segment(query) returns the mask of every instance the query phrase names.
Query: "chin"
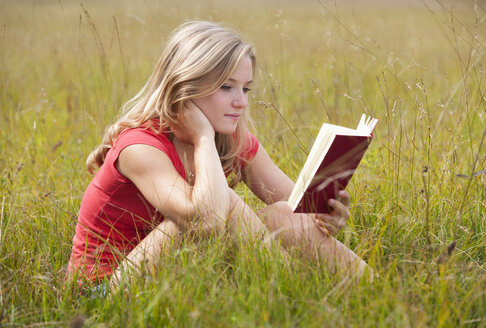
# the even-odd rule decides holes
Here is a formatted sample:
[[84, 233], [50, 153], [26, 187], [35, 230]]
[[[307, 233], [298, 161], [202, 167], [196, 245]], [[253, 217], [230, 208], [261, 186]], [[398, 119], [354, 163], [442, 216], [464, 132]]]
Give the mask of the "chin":
[[230, 130], [224, 129], [226, 130], [218, 130], [214, 131], [222, 135], [233, 135], [236, 131], [236, 129]]
[[236, 131], [236, 126], [232, 127], [226, 127], [218, 129], [215, 129], [215, 133], [216, 132], [223, 135], [233, 135]]

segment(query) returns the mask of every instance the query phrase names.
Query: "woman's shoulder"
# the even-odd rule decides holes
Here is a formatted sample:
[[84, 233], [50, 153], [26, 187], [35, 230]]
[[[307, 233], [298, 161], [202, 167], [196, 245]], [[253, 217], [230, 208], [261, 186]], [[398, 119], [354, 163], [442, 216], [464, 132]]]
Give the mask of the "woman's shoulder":
[[122, 150], [130, 146], [138, 144], [147, 145], [151, 146], [160, 150], [170, 157], [172, 159], [177, 154], [171, 140], [170, 134], [166, 131], [158, 129], [158, 126], [151, 124], [144, 124], [138, 127], [128, 128], [121, 132], [113, 142], [113, 146], [111, 150], [114, 158], [118, 158], [118, 156]]
[[159, 128], [158, 122], [147, 122], [138, 127], [128, 128], [121, 132], [114, 142], [114, 147], [122, 147], [124, 148], [132, 144], [139, 144], [158, 145], [162, 144], [167, 145], [172, 145], [172, 144], [169, 132]]
[[167, 131], [158, 131], [158, 129], [148, 125], [142, 125], [138, 127], [128, 128], [121, 132], [114, 141], [113, 145], [107, 154], [103, 166], [105, 166], [105, 170], [109, 170], [114, 174], [115, 178], [121, 181], [126, 182], [125, 178], [119, 172], [116, 164], [121, 154], [127, 147], [137, 145], [147, 145], [157, 149], [166, 155], [167, 155], [176, 170], [182, 175], [184, 171], [183, 165], [171, 140], [170, 135]]

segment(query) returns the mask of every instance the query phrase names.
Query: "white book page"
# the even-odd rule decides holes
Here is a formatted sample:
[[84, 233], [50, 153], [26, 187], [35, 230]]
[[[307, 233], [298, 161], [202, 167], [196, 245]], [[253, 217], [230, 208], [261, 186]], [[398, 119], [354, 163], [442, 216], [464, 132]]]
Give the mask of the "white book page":
[[363, 133], [366, 133], [370, 135], [374, 129], [378, 121], [379, 120], [371, 117], [368, 117], [364, 114], [363, 114], [358, 125], [357, 129], [355, 130], [360, 131]]
[[353, 129], [347, 128], [340, 126], [333, 125], [325, 123], [322, 125], [325, 125], [327, 129], [331, 131], [335, 134], [343, 135], [356, 136], [369, 136], [370, 134], [367, 130], [367, 129], [362, 127], [360, 131]]
[[309, 185], [332, 142], [335, 136], [333, 132], [329, 130], [327, 125], [323, 124], [315, 141], [312, 147], [308, 157], [300, 173], [296, 183], [290, 196], [288, 202], [293, 211], [295, 210], [306, 189]]

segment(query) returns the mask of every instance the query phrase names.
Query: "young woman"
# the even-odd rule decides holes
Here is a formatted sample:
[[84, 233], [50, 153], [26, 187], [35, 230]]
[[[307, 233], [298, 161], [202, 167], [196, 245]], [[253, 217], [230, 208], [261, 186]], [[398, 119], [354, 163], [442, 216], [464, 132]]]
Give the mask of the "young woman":
[[[343, 190], [339, 192], [340, 199], [328, 201], [334, 211], [329, 215], [293, 214], [286, 201], [295, 185], [272, 161], [258, 141], [247, 129], [248, 111], [248, 93], [251, 87], [255, 65], [254, 50], [233, 31], [210, 22], [189, 22], [182, 25], [174, 32], [148, 81], [136, 96], [124, 105], [122, 117], [108, 129], [102, 143], [88, 156], [87, 165], [89, 172], [99, 169], [86, 191], [82, 201], [68, 269], [69, 274], [81, 276], [95, 283], [110, 276], [115, 281], [125, 269], [138, 270], [143, 263], [155, 263], [162, 253], [185, 233], [196, 233], [203, 236], [224, 233], [249, 237], [258, 235], [269, 241], [271, 231], [284, 247], [300, 247], [304, 253], [322, 258], [329, 268], [341, 270], [361, 276], [368, 267], [357, 255], [332, 237], [345, 223], [349, 216], [349, 194]], [[241, 179], [268, 206], [256, 214], [231, 188]]]

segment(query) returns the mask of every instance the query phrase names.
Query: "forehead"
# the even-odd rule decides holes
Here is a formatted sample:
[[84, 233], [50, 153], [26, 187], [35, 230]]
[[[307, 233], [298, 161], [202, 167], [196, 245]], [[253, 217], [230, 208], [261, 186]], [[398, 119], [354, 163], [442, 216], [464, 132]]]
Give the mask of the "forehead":
[[228, 80], [232, 80], [236, 82], [245, 83], [249, 83], [252, 79], [253, 67], [251, 58], [248, 56], [244, 56], [239, 62], [235, 70], [231, 75]]

